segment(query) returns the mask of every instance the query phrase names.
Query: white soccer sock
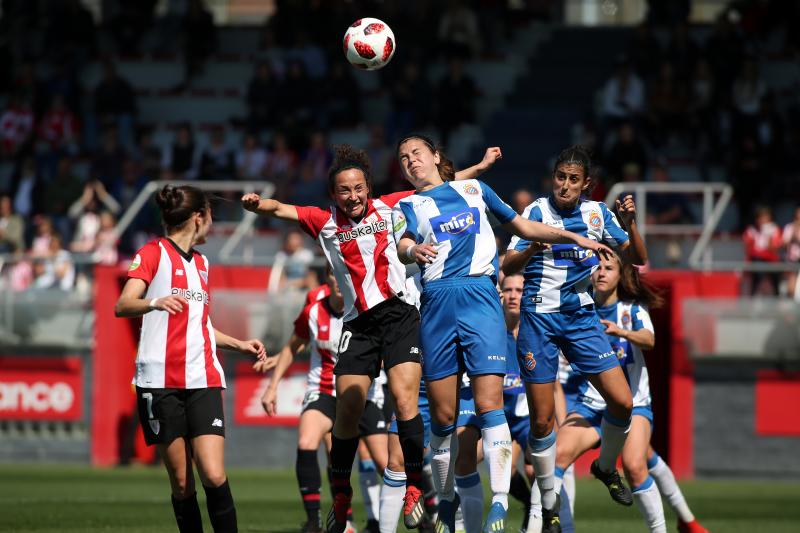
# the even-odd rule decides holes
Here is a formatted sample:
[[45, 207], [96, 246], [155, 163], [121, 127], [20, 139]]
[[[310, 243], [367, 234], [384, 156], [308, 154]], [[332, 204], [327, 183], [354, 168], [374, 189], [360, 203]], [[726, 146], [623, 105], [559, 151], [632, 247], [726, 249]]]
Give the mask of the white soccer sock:
[[373, 460], [359, 460], [359, 482], [365, 509], [368, 520], [377, 520], [379, 515], [381, 485], [378, 481], [376, 468]]
[[379, 521], [380, 533], [395, 533], [397, 528], [398, 521], [403, 508], [404, 503], [403, 499], [406, 491], [406, 476], [405, 472], [395, 472], [387, 468], [384, 472], [383, 488], [380, 493], [380, 504]]
[[453, 501], [455, 496], [454, 485], [454, 469], [456, 460], [458, 453], [458, 441], [452, 425], [441, 430], [450, 432], [442, 436], [440, 430], [438, 435], [432, 431], [431, 434], [431, 444], [432, 454], [431, 463], [434, 485], [440, 500]]
[[483, 496], [483, 491], [479, 473], [476, 471], [466, 476], [455, 476], [456, 491], [459, 495], [460, 499], [460, 507], [462, 512], [464, 527], [466, 533], [480, 533], [482, 528]]
[[663, 507], [659, 490], [652, 477], [648, 477], [646, 481], [632, 491], [634, 500], [636, 504], [643, 516], [651, 533], [666, 533], [667, 531]]
[[508, 496], [512, 471], [512, 441], [509, 427], [502, 409], [480, 414], [482, 428], [481, 432], [484, 457], [489, 473], [490, 487], [493, 494], [492, 503], [500, 503], [504, 509], [508, 510]]
[[542, 518], [542, 509], [541, 492], [537, 484], [534, 479], [534, 483], [531, 484], [530, 511], [529, 516]]
[[601, 446], [598, 464], [601, 470], [605, 472], [610, 472], [616, 470], [616, 461], [622, 450], [630, 428], [630, 417], [626, 420], [616, 419], [606, 411], [603, 416], [601, 424]]
[[667, 502], [682, 522], [687, 523], [694, 521], [695, 518], [688, 505], [670, 468], [659, 455], [654, 453], [654, 455], [648, 462], [649, 473], [653, 478], [662, 496], [667, 499]]
[[563, 480], [563, 485], [569, 499], [569, 504], [572, 516], [574, 520], [574, 506], [576, 490], [576, 485], [574, 471], [574, 463], [565, 470]]
[[529, 437], [528, 449], [529, 457], [534, 468], [537, 483], [541, 493], [542, 508], [553, 509], [556, 501], [556, 494], [554, 490], [555, 481], [554, 476], [556, 453], [556, 435], [553, 430], [549, 435], [540, 439]]

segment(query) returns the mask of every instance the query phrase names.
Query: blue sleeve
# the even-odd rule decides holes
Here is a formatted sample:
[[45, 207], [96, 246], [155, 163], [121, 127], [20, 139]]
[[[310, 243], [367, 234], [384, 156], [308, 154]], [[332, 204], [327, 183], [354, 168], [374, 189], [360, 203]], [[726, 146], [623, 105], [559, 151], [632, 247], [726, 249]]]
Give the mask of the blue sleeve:
[[[542, 218], [541, 209], [534, 203], [528, 206], [523, 212], [521, 216], [526, 219], [534, 221], [541, 222]], [[530, 246], [531, 242], [515, 235], [513, 235], [507, 250], [522, 251], [526, 249]]]
[[654, 329], [650, 315], [646, 308], [635, 303], [631, 308], [631, 325], [634, 332], [642, 329], [646, 329], [654, 333]]
[[603, 240], [613, 247], [618, 247], [629, 240], [628, 235], [619, 223], [616, 217], [608, 208], [605, 203], [600, 203], [601, 212], [603, 213]]
[[511, 221], [517, 214], [510, 206], [500, 199], [498, 195], [487, 185], [483, 182], [479, 181], [481, 187], [483, 199], [489, 210], [498, 220], [501, 225]]
[[408, 233], [412, 234], [416, 242], [420, 242], [420, 237], [418, 233], [418, 227], [416, 214], [411, 203], [400, 201], [394, 208], [392, 212], [393, 232], [396, 243], [402, 238], [404, 234]]

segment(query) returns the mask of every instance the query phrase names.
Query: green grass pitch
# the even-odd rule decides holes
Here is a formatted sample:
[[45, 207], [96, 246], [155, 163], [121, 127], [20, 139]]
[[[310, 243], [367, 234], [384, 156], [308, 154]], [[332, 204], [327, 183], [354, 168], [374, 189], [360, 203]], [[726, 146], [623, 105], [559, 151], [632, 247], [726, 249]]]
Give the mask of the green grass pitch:
[[[173, 520], [166, 474], [158, 468], [94, 469], [80, 467], [18, 466], [0, 466], [0, 532], [20, 532], [85, 533], [107, 531], [157, 533], [178, 531]], [[703, 524], [713, 533], [767, 531], [774, 533], [800, 531], [800, 482], [717, 480], [685, 482], [681, 485], [690, 505]], [[233, 469], [229, 474], [238, 512], [240, 532], [297, 533], [304, 517], [293, 472]], [[604, 488], [595, 480], [579, 480], [577, 489], [576, 530], [596, 532], [639, 532], [647, 530], [636, 508], [624, 508], [612, 502]], [[515, 533], [521, 518], [521, 506], [513, 502], [507, 531]], [[354, 505], [358, 526], [365, 521], [360, 501]], [[675, 531], [675, 517], [667, 509], [669, 530]], [[329, 497], [323, 493], [323, 513], [327, 512]], [[200, 489], [201, 508], [205, 517], [204, 495]], [[205, 531], [212, 531], [207, 523]]]

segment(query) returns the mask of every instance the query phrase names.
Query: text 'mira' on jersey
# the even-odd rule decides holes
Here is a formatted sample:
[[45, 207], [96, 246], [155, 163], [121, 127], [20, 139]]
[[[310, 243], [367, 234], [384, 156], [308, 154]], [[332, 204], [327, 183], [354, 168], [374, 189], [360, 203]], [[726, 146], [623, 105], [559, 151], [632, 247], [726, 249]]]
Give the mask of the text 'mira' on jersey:
[[[556, 244], [545, 250], [534, 255], [525, 267], [524, 274], [525, 280], [522, 303], [522, 307], [541, 313], [572, 311], [594, 303], [590, 291], [590, 276], [600, 262], [595, 253], [572, 244]], [[614, 214], [601, 202], [582, 200], [571, 210], [559, 210], [551, 197], [541, 197], [526, 208], [522, 215], [525, 218], [579, 234], [597, 241], [604, 242], [615, 248], [628, 241], [628, 235], [622, 228]], [[509, 245], [508, 250], [524, 251], [531, 242], [514, 236]]]
[[426, 191], [417, 193], [400, 201], [393, 211], [393, 231], [397, 240], [407, 233], [414, 237], [416, 243], [437, 244], [438, 257], [430, 264], [422, 266], [422, 283], [443, 278], [489, 275], [496, 276], [497, 248], [494, 234], [487, 214], [491, 213], [502, 224], [509, 222], [516, 216], [515, 212], [497, 196], [491, 188], [479, 180], [450, 181]]
[[381, 196], [377, 199], [369, 199], [365, 216], [357, 222], [350, 219], [334, 205], [325, 210], [315, 207], [297, 207], [298, 218], [302, 229], [319, 242], [336, 278], [345, 302], [344, 321], [350, 321], [362, 313], [403, 291], [405, 280], [405, 267], [397, 257], [395, 241], [391, 234], [391, 211], [399, 200], [413, 194], [413, 190]]
[[164, 311], [154, 310], [143, 316], [140, 339], [136, 361], [135, 385], [145, 388], [166, 388], [193, 389], [211, 387], [225, 387], [224, 374], [216, 353], [215, 335], [209, 316], [209, 270], [207, 258], [193, 249], [187, 254], [183, 253], [169, 239], [159, 238], [143, 246], [137, 253], [129, 268], [128, 277], [142, 280], [148, 285], [144, 298], [148, 300], [174, 295], [181, 297], [187, 303], [182, 312], [172, 315]]

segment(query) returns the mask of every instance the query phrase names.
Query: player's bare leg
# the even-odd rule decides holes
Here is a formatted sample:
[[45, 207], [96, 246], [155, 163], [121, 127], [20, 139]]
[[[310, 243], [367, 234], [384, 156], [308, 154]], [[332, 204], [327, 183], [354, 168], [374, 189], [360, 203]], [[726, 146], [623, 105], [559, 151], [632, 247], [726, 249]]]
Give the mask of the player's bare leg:
[[192, 468], [191, 450], [187, 441], [182, 438], [177, 438], [168, 445], [157, 445], [157, 448], [166, 468], [172, 491], [172, 505], [180, 533], [202, 531], [202, 521], [196, 493], [194, 476]]
[[651, 533], [663, 533], [667, 531], [661, 495], [657, 485], [649, 474], [647, 466], [647, 456], [651, 434], [651, 428], [650, 421], [643, 416], [636, 415], [632, 417], [631, 428], [622, 452], [622, 465], [627, 479], [632, 489], [634, 501], [642, 514]]
[[236, 511], [224, 467], [224, 437], [217, 435], [201, 435], [192, 439], [193, 457], [206, 494], [209, 517], [215, 533], [235, 533], [237, 529]]

